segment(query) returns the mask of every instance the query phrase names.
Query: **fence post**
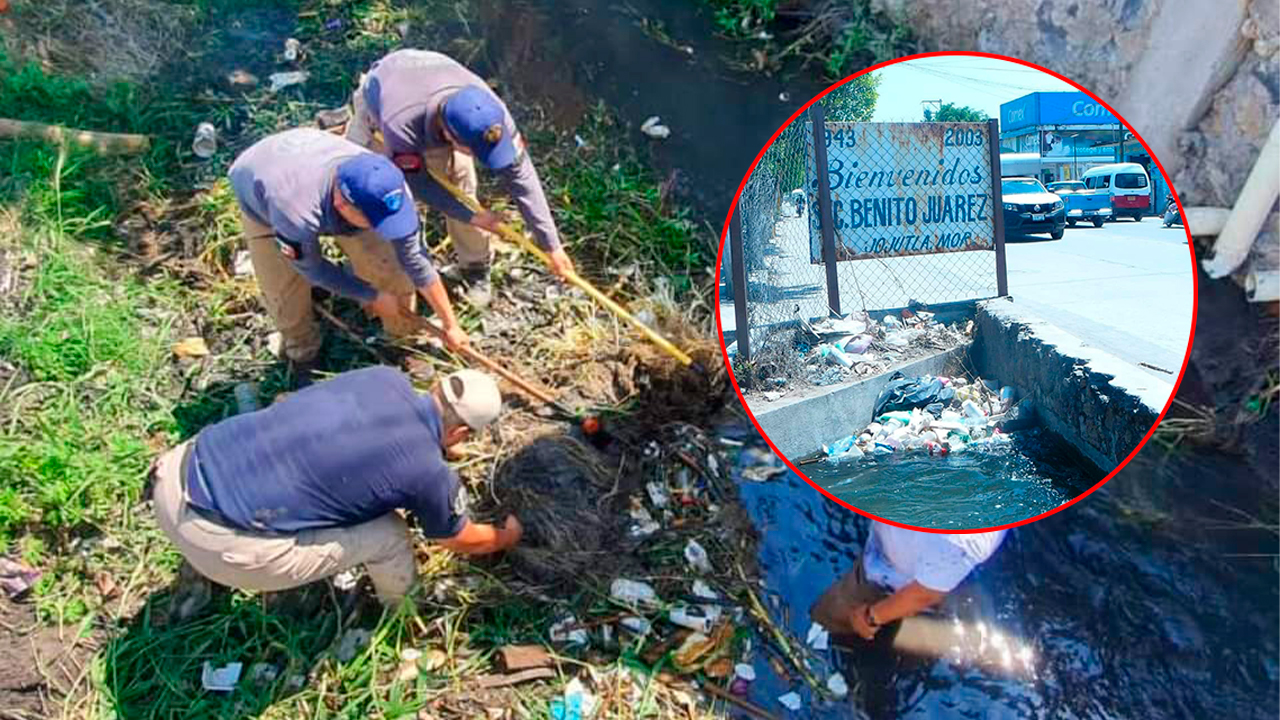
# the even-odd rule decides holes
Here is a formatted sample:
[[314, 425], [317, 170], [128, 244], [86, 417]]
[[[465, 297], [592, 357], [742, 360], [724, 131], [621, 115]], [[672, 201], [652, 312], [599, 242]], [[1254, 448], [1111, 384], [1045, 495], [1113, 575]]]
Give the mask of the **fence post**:
[[988, 121], [988, 127], [992, 174], [993, 220], [994, 246], [996, 257], [997, 291], [1000, 298], [1008, 295], [1005, 247], [1005, 233], [1002, 196], [999, 138], [999, 120], [991, 117]]
[[814, 103], [810, 110], [810, 116], [812, 120], [815, 162], [818, 184], [818, 193], [823, 262], [826, 269], [826, 279], [829, 309], [837, 316], [841, 313], [836, 251], [825, 138], [825, 115], [822, 103]]
[[735, 204], [730, 220], [729, 235], [732, 281], [734, 293], [735, 323], [735, 338], [738, 348], [737, 353], [745, 360], [750, 360], [750, 332], [747, 303], [747, 275], [741, 228], [741, 223], [738, 208]]

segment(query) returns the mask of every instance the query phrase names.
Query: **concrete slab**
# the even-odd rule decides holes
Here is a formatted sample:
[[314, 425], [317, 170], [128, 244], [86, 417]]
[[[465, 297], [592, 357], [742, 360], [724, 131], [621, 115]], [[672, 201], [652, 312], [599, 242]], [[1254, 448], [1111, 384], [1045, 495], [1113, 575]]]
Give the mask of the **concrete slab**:
[[1014, 385], [1036, 402], [1036, 409], [1048, 428], [1063, 437], [1106, 474], [1115, 468], [1137, 445], [1150, 429], [1175, 389], [1173, 383], [1083, 341], [1023, 307], [1004, 299], [979, 302], [971, 358], [983, 375]]
[[818, 451], [822, 446], [861, 430], [871, 419], [869, 415], [879, 394], [896, 370], [909, 377], [927, 374], [938, 375], [953, 361], [958, 362], [966, 356], [966, 345], [909, 362], [891, 371], [863, 380], [821, 389], [816, 393], [783, 398], [760, 409], [757, 402], [751, 409], [765, 434], [782, 454], [793, 460]]

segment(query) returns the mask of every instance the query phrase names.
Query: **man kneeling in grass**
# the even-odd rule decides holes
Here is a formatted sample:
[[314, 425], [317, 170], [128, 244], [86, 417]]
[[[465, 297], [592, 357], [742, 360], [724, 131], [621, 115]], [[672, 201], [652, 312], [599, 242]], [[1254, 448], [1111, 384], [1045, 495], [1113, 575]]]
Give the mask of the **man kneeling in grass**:
[[386, 366], [348, 372], [297, 392], [263, 410], [225, 419], [166, 453], [154, 464], [154, 504], [159, 526], [197, 571], [217, 583], [246, 590], [277, 591], [313, 582], [363, 563], [383, 604], [395, 605], [408, 593], [416, 577], [414, 548], [401, 509], [412, 512], [425, 537], [462, 554], [485, 554], [508, 549], [518, 543], [523, 529], [515, 516], [508, 516], [502, 528], [467, 520], [465, 492], [443, 452], [491, 423], [501, 411], [501, 398], [494, 380], [482, 373], [466, 369], [447, 376], [426, 395], [417, 393], [403, 374]]

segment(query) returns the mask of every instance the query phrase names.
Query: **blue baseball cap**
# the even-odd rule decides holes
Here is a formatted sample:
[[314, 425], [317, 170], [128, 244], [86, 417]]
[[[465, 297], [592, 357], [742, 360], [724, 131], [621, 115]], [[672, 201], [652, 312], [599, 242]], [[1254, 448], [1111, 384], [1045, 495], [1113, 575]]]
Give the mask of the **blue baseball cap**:
[[418, 234], [419, 222], [415, 206], [405, 187], [404, 174], [388, 159], [375, 153], [365, 152], [344, 161], [338, 165], [336, 173], [339, 190], [344, 198], [362, 212], [370, 222], [374, 231], [388, 241], [395, 240]]
[[487, 90], [475, 85], [468, 85], [457, 91], [445, 101], [442, 112], [444, 122], [450, 133], [469, 148], [476, 159], [489, 169], [501, 170], [511, 165], [518, 156], [513, 134], [506, 130], [504, 105]]

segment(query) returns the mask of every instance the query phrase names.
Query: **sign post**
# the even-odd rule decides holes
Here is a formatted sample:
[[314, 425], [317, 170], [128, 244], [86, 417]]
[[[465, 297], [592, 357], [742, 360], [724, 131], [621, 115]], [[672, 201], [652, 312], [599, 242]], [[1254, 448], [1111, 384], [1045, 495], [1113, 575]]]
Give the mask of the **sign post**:
[[[817, 262], [825, 263], [829, 310], [837, 316], [841, 314], [840, 298], [837, 265], [838, 256], [836, 248], [826, 143], [824, 139], [826, 126], [824, 109], [821, 103], [815, 103], [810, 110], [812, 120], [813, 136], [811, 142], [814, 173], [809, 176], [817, 178], [820, 222], [821, 251]], [[813, 245], [814, 229], [811, 220], [810, 229], [811, 245]]]
[[731, 260], [731, 267], [735, 314], [735, 336], [738, 347], [738, 353], [745, 360], [750, 360], [750, 328], [748, 318], [747, 297], [748, 287], [739, 211], [735, 205], [730, 221], [729, 237]]
[[[991, 156], [990, 160], [991, 166], [997, 170], [993, 173], [992, 192], [992, 202], [996, 209], [993, 214], [994, 220], [993, 232], [994, 236], [994, 247], [996, 255], [997, 296], [1004, 297], [1008, 295], [1007, 282], [1007, 272], [1005, 250], [1005, 231], [1003, 213], [1002, 190], [1000, 175], [999, 145], [997, 141], [989, 143]], [[988, 121], [988, 132], [989, 138], [999, 138], [999, 120], [991, 117]]]

